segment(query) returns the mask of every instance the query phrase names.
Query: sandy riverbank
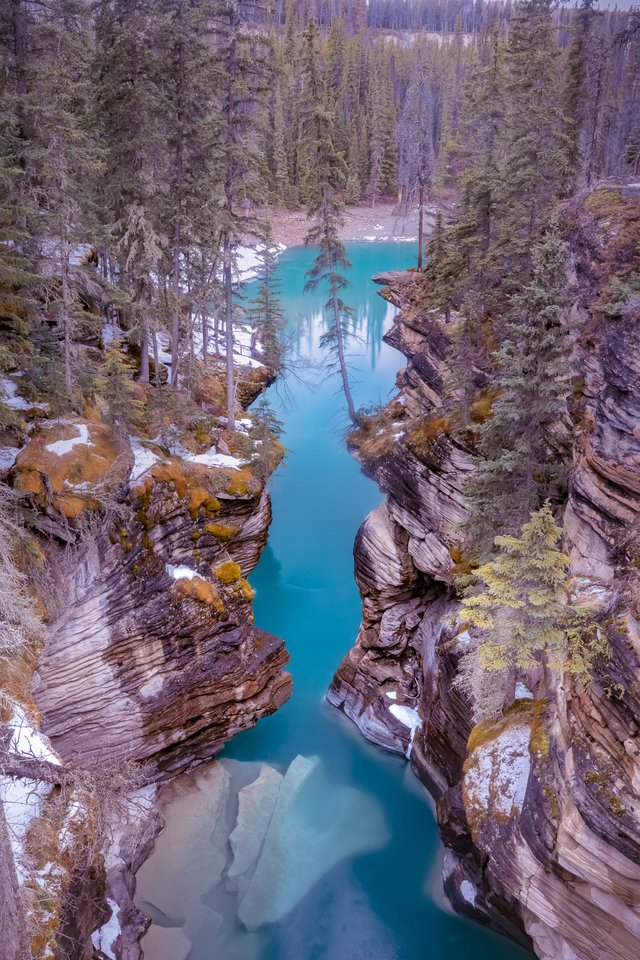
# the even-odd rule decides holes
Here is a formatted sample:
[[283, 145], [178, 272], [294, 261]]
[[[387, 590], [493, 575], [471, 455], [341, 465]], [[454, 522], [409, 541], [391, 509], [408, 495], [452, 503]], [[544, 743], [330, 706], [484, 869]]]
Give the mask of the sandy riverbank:
[[[416, 243], [418, 230], [418, 213], [416, 208], [404, 216], [399, 215], [393, 203], [378, 203], [372, 207], [370, 203], [347, 206], [344, 211], [344, 224], [341, 231], [341, 237], [344, 242], [363, 241], [381, 241], [396, 240]], [[303, 210], [276, 210], [271, 212], [272, 229], [274, 241], [290, 247], [302, 244], [310, 225]], [[425, 235], [428, 236], [435, 219], [435, 212], [429, 207], [425, 213]]]

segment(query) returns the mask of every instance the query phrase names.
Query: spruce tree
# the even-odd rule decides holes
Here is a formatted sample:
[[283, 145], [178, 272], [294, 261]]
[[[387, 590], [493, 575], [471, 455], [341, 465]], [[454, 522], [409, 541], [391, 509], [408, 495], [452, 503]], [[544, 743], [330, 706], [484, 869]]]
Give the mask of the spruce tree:
[[312, 19], [305, 30], [303, 49], [303, 74], [305, 82], [305, 101], [303, 111], [303, 128], [310, 155], [314, 178], [308, 182], [310, 194], [308, 217], [314, 221], [305, 239], [305, 245], [317, 245], [320, 249], [308, 274], [305, 290], [312, 290], [323, 284], [328, 287], [329, 297], [326, 306], [330, 316], [329, 326], [321, 341], [336, 357], [346, 400], [349, 417], [355, 423], [356, 413], [348, 376], [345, 347], [349, 332], [347, 320], [349, 309], [341, 298], [341, 291], [349, 284], [342, 272], [350, 267], [339, 232], [343, 207], [339, 192], [344, 188], [346, 176], [345, 164], [336, 149], [333, 139], [333, 118], [318, 62], [318, 32], [315, 23]]
[[260, 261], [257, 278], [258, 286], [257, 294], [250, 306], [249, 315], [258, 328], [263, 350], [263, 356], [266, 364], [274, 369], [279, 367], [281, 353], [280, 336], [284, 326], [284, 314], [280, 298], [281, 292], [281, 284], [277, 276], [277, 250], [273, 244], [270, 230], [267, 230], [264, 245], [259, 252]]
[[98, 384], [98, 390], [107, 405], [106, 420], [121, 433], [127, 433], [140, 426], [142, 414], [142, 403], [137, 394], [138, 389], [132, 380], [133, 366], [124, 352], [120, 343], [114, 342], [107, 351]]
[[80, 295], [86, 283], [81, 246], [91, 240], [95, 224], [93, 186], [101, 171], [99, 151], [89, 121], [89, 52], [92, 44], [83, 0], [53, 0], [39, 26], [42, 49], [31, 78], [33, 137], [32, 155], [36, 174], [36, 196], [39, 213], [38, 238], [39, 254], [44, 272], [50, 276], [46, 295], [57, 320], [63, 355], [65, 386], [68, 396], [72, 389], [72, 343], [76, 324], [83, 314]]
[[166, 185], [163, 173], [166, 156], [166, 140], [163, 129], [162, 52], [159, 31], [162, 22], [156, 0], [99, 0], [96, 13], [95, 108], [99, 133], [105, 148], [105, 170], [100, 182], [99, 198], [103, 228], [102, 255], [109, 267], [110, 278], [118, 284], [127, 301], [122, 310], [125, 325], [141, 345], [140, 379], [145, 383], [149, 378], [150, 315], [157, 300], [161, 253], [168, 246], [161, 227], [159, 198]]
[[545, 499], [560, 497], [567, 479], [563, 445], [566, 437], [567, 401], [572, 389], [571, 328], [563, 314], [567, 306], [566, 281], [568, 266], [568, 246], [552, 228], [533, 250], [533, 277], [521, 293], [511, 298], [504, 340], [495, 352], [494, 362], [498, 369], [494, 385], [497, 395], [491, 405], [491, 415], [479, 428], [477, 473], [468, 490], [472, 514], [469, 526], [480, 549], [495, 532], [514, 532], [530, 512], [538, 509]]
[[222, 282], [224, 304], [227, 410], [227, 426], [230, 431], [235, 431], [235, 409], [234, 342], [233, 329], [236, 304], [237, 258], [238, 246], [250, 236], [263, 234], [263, 223], [249, 213], [252, 203], [264, 200], [265, 171], [262, 159], [256, 149], [258, 126], [263, 116], [264, 100], [272, 74], [273, 58], [267, 36], [248, 32], [243, 22], [241, 4], [236, 0], [218, 0], [214, 3], [217, 40], [217, 64], [219, 76], [220, 110], [220, 133], [222, 196], [219, 214], [221, 246]]
[[501, 263], [506, 289], [512, 290], [530, 278], [532, 266], [531, 251], [547, 216], [550, 203], [562, 193], [568, 183], [566, 119], [561, 107], [559, 76], [559, 49], [552, 17], [552, 0], [525, 0], [517, 5], [510, 33], [506, 59], [506, 127], [500, 191], [498, 199], [500, 221], [495, 252]]
[[558, 548], [562, 531], [555, 521], [548, 501], [522, 525], [519, 536], [496, 536], [497, 556], [474, 572], [480, 589], [462, 598], [461, 618], [480, 635], [479, 660], [483, 670], [506, 672], [513, 691], [516, 669], [526, 669], [539, 665], [553, 669], [568, 669], [586, 681], [590, 678], [594, 658], [607, 652], [607, 643], [588, 610], [567, 603], [569, 557]]
[[393, 193], [396, 185], [396, 166], [395, 135], [396, 115], [388, 56], [384, 45], [378, 45], [374, 55], [373, 68], [369, 86], [369, 112], [371, 119], [369, 149], [369, 177], [367, 185], [367, 194], [370, 198], [373, 206], [383, 196], [388, 196]]
[[434, 121], [432, 95], [424, 65], [418, 62], [414, 68], [412, 79], [409, 86], [396, 132], [398, 183], [400, 194], [399, 209], [406, 214], [416, 203], [418, 207], [418, 246], [417, 267], [422, 270], [424, 241], [424, 204], [431, 186], [435, 164], [435, 155], [433, 143]]

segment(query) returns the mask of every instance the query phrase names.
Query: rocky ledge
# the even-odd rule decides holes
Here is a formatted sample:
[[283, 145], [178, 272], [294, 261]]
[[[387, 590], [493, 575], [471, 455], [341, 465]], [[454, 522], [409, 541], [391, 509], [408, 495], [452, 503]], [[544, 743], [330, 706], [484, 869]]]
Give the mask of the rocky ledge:
[[468, 635], [456, 621], [457, 603], [452, 579], [461, 561], [459, 523], [465, 519], [464, 485], [473, 466], [469, 450], [455, 436], [442, 412], [446, 322], [420, 305], [421, 279], [414, 273], [394, 277], [383, 294], [402, 309], [386, 339], [406, 355], [409, 365], [398, 374], [399, 396], [380, 414], [367, 419], [351, 440], [354, 453], [387, 495], [384, 504], [366, 518], [355, 543], [355, 573], [364, 606], [358, 639], [337, 672], [327, 696], [376, 744], [407, 755], [416, 774], [436, 796], [438, 819], [445, 846], [444, 886], [455, 907], [530, 946], [543, 960], [632, 960], [640, 954], [640, 648], [637, 568], [640, 562], [640, 300], [625, 293], [624, 278], [637, 269], [638, 199], [616, 185], [606, 185], [568, 204], [561, 220], [574, 253], [574, 270], [568, 281], [574, 303], [566, 318], [580, 323], [576, 348], [583, 372], [574, 411], [574, 438], [570, 490], [564, 513], [564, 541], [577, 594], [612, 619], [611, 659], [586, 689], [570, 676], [558, 676], [553, 699], [539, 698], [540, 677], [522, 676], [513, 707], [493, 722], [474, 723], [474, 705], [455, 683]]

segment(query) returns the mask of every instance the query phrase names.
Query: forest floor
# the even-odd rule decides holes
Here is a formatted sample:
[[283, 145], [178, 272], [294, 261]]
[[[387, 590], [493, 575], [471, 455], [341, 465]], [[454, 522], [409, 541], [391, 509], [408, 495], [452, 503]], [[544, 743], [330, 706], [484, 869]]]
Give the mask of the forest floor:
[[[418, 214], [417, 207], [406, 214], [399, 215], [395, 206], [392, 202], [379, 202], [374, 207], [370, 203], [346, 206], [343, 215], [344, 222], [341, 232], [341, 239], [345, 242], [364, 241], [385, 241], [394, 240], [417, 241], [418, 223]], [[303, 244], [310, 225], [304, 210], [279, 210], [271, 211], [272, 232], [274, 241], [289, 247]], [[435, 215], [428, 206], [425, 210], [425, 235], [429, 234], [434, 221]]]

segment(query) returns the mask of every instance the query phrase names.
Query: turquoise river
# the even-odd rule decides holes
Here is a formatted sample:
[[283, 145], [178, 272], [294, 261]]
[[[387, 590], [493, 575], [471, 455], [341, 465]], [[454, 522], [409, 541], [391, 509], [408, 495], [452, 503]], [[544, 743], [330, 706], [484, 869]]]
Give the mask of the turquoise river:
[[[279, 267], [294, 371], [269, 390], [270, 403], [284, 424], [288, 455], [271, 482], [274, 518], [266, 551], [249, 580], [256, 591], [254, 606], [256, 624], [286, 640], [294, 686], [293, 696], [276, 714], [234, 739], [222, 754], [230, 770], [254, 770], [263, 762], [283, 772], [298, 755], [320, 758], [323, 773], [315, 790], [314, 810], [304, 809], [306, 821], [326, 820], [322, 842], [309, 845], [280, 867], [290, 908], [285, 915], [248, 931], [236, 918], [233, 898], [225, 907], [215, 890], [220, 869], [206, 850], [213, 827], [206, 772], [180, 778], [175, 809], [168, 805], [166, 837], [160, 836], [156, 850], [139, 875], [138, 903], [152, 915], [155, 925], [144, 944], [146, 960], [340, 960], [526, 960], [528, 955], [515, 945], [452, 913], [444, 899], [440, 877], [442, 852], [430, 800], [403, 759], [369, 745], [345, 717], [325, 703], [324, 696], [336, 668], [355, 639], [360, 621], [360, 601], [353, 577], [353, 541], [360, 523], [383, 496], [375, 484], [363, 475], [345, 447], [346, 416], [337, 376], [329, 376], [318, 341], [323, 328], [322, 292], [305, 294], [303, 288], [312, 253], [297, 247], [282, 254]], [[347, 251], [352, 264], [345, 300], [354, 306], [354, 339], [350, 346], [356, 406], [386, 401], [394, 392], [395, 375], [405, 358], [381, 341], [395, 310], [379, 297], [370, 277], [377, 271], [411, 266], [413, 245], [380, 242], [351, 244]], [[155, 909], [150, 885], [182, 903], [175, 912]], [[329, 849], [331, 842], [347, 844], [361, 833], [371, 840], [345, 857]], [[284, 826], [285, 843], [307, 836], [299, 823]], [[280, 881], [274, 869], [266, 873], [272, 886]], [[220, 920], [225, 910], [234, 916]]]

